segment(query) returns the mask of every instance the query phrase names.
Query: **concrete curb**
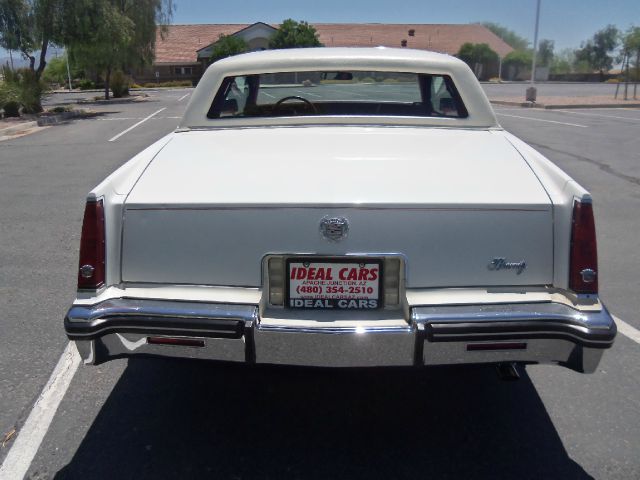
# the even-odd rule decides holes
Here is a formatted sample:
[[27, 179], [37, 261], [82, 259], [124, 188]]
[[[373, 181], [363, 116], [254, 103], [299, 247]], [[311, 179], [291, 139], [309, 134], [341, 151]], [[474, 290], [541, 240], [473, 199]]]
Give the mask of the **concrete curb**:
[[48, 115], [39, 117], [37, 121], [37, 125], [40, 126], [55, 125], [63, 123], [73, 119], [84, 118], [91, 118], [99, 114], [95, 112], [79, 111], [71, 111], [69, 112], [64, 112], [52, 115]]
[[497, 105], [512, 106], [526, 108], [549, 109], [579, 109], [602, 108], [640, 108], [640, 103], [610, 104], [603, 103], [595, 104], [541, 104], [539, 103], [533, 104], [529, 102], [519, 102], [496, 100], [490, 100], [490, 103]]
[[2, 128], [0, 128], [0, 137], [12, 135], [14, 133], [24, 131], [34, 127], [38, 126], [38, 121], [27, 121], [25, 122], [20, 122], [10, 126]]
[[134, 96], [127, 98], [116, 99], [104, 100], [79, 100], [75, 103], [80, 104], [104, 105], [108, 105], [127, 104], [132, 103], [145, 102], [151, 100], [146, 97], [138, 96]]
[[[158, 91], [172, 90], [193, 89], [196, 87], [192, 86], [185, 86], [183, 87], [152, 87], [130, 88], [130, 92]], [[75, 89], [71, 91], [66, 89], [64, 90], [51, 90], [46, 93], [47, 95], [52, 94], [68, 94], [91, 93], [104, 93], [104, 89], [91, 89], [83, 90]]]

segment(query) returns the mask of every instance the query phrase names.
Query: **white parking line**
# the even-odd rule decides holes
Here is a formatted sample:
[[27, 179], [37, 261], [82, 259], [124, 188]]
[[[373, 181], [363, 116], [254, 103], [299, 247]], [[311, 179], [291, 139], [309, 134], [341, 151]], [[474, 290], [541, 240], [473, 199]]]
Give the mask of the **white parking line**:
[[190, 93], [188, 93], [186, 94], [177, 100], [179, 102], [181, 101], [190, 95], [192, 94]]
[[121, 132], [109, 140], [109, 142], [113, 142], [120, 138], [122, 136], [134, 129], [140, 125], [166, 109], [168, 107], [163, 107], [163, 108], [157, 111], [146, 117], [142, 120], [125, 130]]
[[504, 113], [496, 112], [497, 115], [528, 120], [543, 122], [557, 124], [582, 128], [589, 128], [588, 126], [579, 124], [570, 123], [551, 120], [543, 119], [532, 117], [521, 116], [505, 114]]
[[588, 112], [579, 112], [567, 110], [562, 110], [558, 109], [553, 111], [559, 112], [576, 115], [599, 117], [615, 119], [629, 120], [634, 121], [640, 121], [640, 118], [632, 117], [626, 117], [611, 115], [606, 115]]
[[295, 92], [300, 94], [304, 96], [308, 96], [318, 98], [322, 98], [322, 96], [314, 93], [312, 93], [306, 90], [305, 91], [299, 90], [295, 90]]
[[632, 340], [639, 344], [640, 344], [640, 331], [636, 329], [616, 316], [613, 317], [617, 325], [618, 331]]
[[29, 415], [0, 468], [0, 480], [21, 480], [27, 472], [32, 462], [62, 400], [80, 363], [80, 357], [74, 344], [69, 342], [49, 379], [35, 403]]
[[110, 117], [108, 118], [94, 118], [91, 120], [98, 121], [113, 121], [132, 120], [139, 120], [143, 118], [144, 117]]

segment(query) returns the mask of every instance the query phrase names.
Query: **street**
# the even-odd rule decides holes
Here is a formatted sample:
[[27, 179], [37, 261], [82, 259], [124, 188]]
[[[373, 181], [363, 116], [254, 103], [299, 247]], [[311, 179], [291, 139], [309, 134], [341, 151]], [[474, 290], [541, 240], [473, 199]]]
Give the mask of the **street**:
[[[262, 479], [299, 478], [588, 478], [621, 479], [640, 478], [640, 344], [631, 337], [640, 327], [640, 298], [637, 294], [640, 258], [640, 109], [541, 110], [495, 107], [500, 124], [545, 155], [593, 193], [598, 234], [600, 293], [609, 310], [632, 328], [619, 335], [595, 374], [583, 375], [552, 365], [521, 367], [518, 382], [502, 382], [491, 367], [369, 371], [230, 366], [197, 362], [138, 359], [113, 361], [96, 367], [79, 366], [50, 425], [44, 427], [26, 478], [258, 478]], [[44, 129], [34, 134], [0, 143], [0, 353], [0, 436], [23, 425], [68, 342], [61, 322], [75, 295], [78, 244], [86, 193], [129, 158], [176, 127], [193, 89], [148, 91], [150, 101], [95, 107], [101, 115]], [[584, 86], [585, 96], [597, 87], [596, 95], [608, 95], [614, 85]], [[0, 448], [1, 464], [15, 439]]]

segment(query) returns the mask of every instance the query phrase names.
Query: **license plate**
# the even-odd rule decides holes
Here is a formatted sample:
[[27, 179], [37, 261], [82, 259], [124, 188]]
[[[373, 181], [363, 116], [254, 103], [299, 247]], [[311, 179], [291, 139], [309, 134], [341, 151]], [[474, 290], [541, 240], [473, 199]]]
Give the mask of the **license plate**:
[[381, 307], [382, 261], [378, 259], [362, 258], [342, 259], [291, 258], [287, 260], [287, 277], [288, 275], [286, 305], [290, 308], [319, 309], [354, 310], [376, 309]]

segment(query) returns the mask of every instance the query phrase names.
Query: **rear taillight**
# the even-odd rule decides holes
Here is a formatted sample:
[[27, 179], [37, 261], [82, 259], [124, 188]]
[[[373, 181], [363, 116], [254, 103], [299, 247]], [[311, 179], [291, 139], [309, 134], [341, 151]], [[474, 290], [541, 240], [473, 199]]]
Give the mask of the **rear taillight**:
[[85, 290], [89, 289], [94, 290], [105, 284], [105, 238], [104, 209], [102, 200], [90, 200], [86, 204], [82, 229], [78, 278], [78, 289]]
[[570, 289], [579, 294], [598, 294], [597, 261], [597, 250], [595, 226], [592, 204], [589, 202], [584, 202], [576, 201], [574, 204], [572, 226], [571, 246], [570, 257], [570, 280], [569, 285]]

